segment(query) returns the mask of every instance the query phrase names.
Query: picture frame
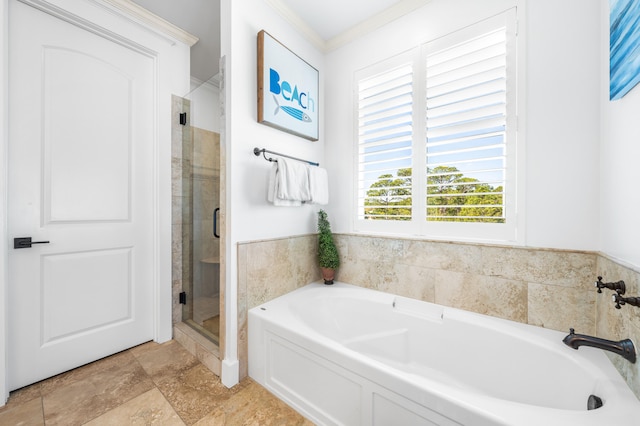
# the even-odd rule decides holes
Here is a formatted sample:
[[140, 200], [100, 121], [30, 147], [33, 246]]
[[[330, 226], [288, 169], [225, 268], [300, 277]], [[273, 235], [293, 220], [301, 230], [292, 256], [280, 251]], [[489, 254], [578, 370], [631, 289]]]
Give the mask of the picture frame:
[[319, 136], [319, 71], [313, 67], [262, 29], [257, 36], [258, 53], [257, 64], [258, 92], [257, 96], [258, 110], [257, 116], [258, 122], [301, 137], [313, 141], [317, 141]]

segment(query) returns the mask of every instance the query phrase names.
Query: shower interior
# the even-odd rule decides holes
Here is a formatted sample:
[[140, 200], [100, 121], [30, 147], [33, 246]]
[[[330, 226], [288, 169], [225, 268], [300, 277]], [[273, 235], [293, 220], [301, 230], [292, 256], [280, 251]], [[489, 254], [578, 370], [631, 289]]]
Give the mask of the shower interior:
[[182, 321], [218, 346], [220, 338], [220, 231], [219, 220], [220, 194], [220, 135], [215, 130], [216, 83], [215, 78], [198, 86], [185, 96], [184, 108], [187, 116], [181, 115], [181, 121], [185, 122], [185, 128], [182, 134], [182, 259]]

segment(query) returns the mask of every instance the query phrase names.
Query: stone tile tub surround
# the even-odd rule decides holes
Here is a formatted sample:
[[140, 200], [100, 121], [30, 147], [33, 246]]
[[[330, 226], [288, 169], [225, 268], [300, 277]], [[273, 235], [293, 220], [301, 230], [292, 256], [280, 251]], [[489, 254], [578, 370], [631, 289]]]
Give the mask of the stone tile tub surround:
[[[626, 306], [616, 311], [608, 293], [598, 294], [593, 284], [597, 275], [602, 275], [606, 281], [624, 279], [630, 296], [639, 294], [640, 272], [616, 262], [598, 253], [549, 249], [521, 248], [504, 246], [417, 240], [346, 234], [333, 234], [342, 260], [336, 279], [352, 284], [533, 325], [567, 332], [571, 326], [578, 332], [615, 340], [630, 338], [640, 346], [640, 308]], [[238, 247], [239, 282], [238, 301], [241, 378], [246, 374], [246, 326], [247, 310], [288, 292], [320, 279], [317, 263], [317, 234], [282, 239], [241, 243]], [[638, 366], [612, 354], [611, 359], [636, 395], [640, 398], [640, 371]]]
[[248, 310], [265, 302], [278, 297], [310, 283], [317, 281], [321, 278], [320, 272], [317, 262], [317, 234], [313, 234], [279, 239], [238, 243], [238, 349], [240, 365], [240, 378], [247, 377], [248, 371], [247, 321]]
[[519, 248], [488, 245], [346, 235], [336, 235], [336, 241], [342, 260], [338, 279], [344, 282], [444, 305], [538, 326], [564, 331], [572, 327], [586, 334], [595, 334], [595, 310], [596, 294], [593, 286], [597, 257], [595, 253]]
[[[634, 343], [639, 356], [640, 354], [640, 308], [627, 305], [618, 310], [614, 308], [614, 304], [611, 298], [611, 292], [603, 290], [603, 294], [597, 294], [595, 314], [596, 320], [596, 335], [605, 339], [618, 340], [629, 337]], [[616, 261], [605, 256], [599, 256], [597, 264], [598, 274], [604, 277], [611, 277], [610, 281], [624, 280], [626, 287], [626, 296], [640, 296], [640, 270]], [[606, 353], [620, 372], [636, 395], [640, 399], [640, 361], [633, 365], [617, 355]]]

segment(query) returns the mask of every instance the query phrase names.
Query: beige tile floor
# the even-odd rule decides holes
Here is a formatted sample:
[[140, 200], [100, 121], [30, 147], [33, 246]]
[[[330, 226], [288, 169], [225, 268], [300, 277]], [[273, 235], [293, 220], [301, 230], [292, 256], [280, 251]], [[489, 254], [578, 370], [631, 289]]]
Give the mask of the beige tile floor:
[[177, 342], [172, 341], [162, 344], [150, 342], [21, 389], [11, 393], [8, 403], [0, 409], [0, 425], [175, 425], [290, 425], [313, 426], [310, 422], [249, 378], [230, 389], [221, 384], [220, 380]]

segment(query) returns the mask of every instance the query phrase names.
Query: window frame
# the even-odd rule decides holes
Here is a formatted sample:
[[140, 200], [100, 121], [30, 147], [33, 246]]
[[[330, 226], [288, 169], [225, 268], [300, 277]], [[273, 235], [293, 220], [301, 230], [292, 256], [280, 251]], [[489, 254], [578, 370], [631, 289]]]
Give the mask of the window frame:
[[[522, 156], [522, 135], [518, 128], [518, 114], [524, 103], [520, 88], [522, 78], [519, 71], [525, 67], [520, 65], [522, 40], [518, 32], [516, 7], [494, 16], [447, 34], [354, 72], [353, 106], [354, 110], [354, 193], [352, 215], [354, 232], [406, 236], [440, 240], [495, 242], [510, 244], [522, 243], [524, 238], [523, 191], [524, 162]], [[504, 26], [507, 32], [507, 91], [505, 188], [504, 201], [506, 223], [454, 222], [427, 221], [426, 212], [426, 163], [426, 57], [428, 53], [447, 48]], [[362, 192], [359, 188], [359, 107], [358, 102], [360, 81], [383, 73], [409, 62], [413, 63], [413, 89], [412, 182], [412, 217], [411, 221], [385, 220], [369, 220], [359, 219], [359, 202]], [[425, 195], [417, 197], [416, 193]]]

